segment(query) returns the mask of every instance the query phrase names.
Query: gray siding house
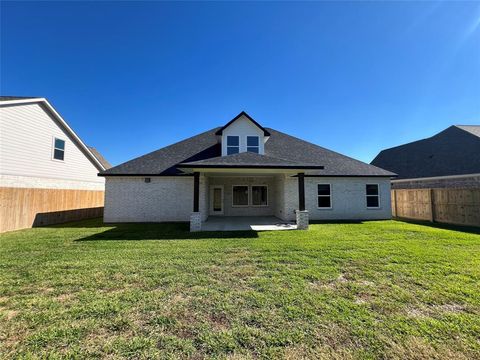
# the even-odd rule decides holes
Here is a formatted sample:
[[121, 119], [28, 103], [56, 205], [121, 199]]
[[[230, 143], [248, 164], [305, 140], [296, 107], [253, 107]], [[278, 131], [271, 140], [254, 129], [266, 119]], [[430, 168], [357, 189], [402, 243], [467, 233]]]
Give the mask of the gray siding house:
[[211, 217], [228, 217], [233, 221], [237, 218], [245, 216], [255, 217], [274, 216], [282, 221], [297, 221], [298, 228], [307, 228], [309, 220], [376, 219], [387, 219], [391, 218], [390, 193], [390, 179], [393, 173], [337, 153], [270, 128], [265, 128], [243, 111], [223, 126], [209, 130], [200, 134], [124, 163], [100, 173], [106, 179], [104, 222], [143, 222], [190, 221], [191, 230], [201, 230], [203, 223]]
[[389, 170], [398, 174], [398, 178], [392, 181], [392, 188], [397, 189], [430, 188], [480, 188], [480, 125], [454, 125], [431, 137], [381, 151], [370, 164]]
[[104, 179], [97, 176], [98, 172], [106, 170], [111, 165], [93, 148], [87, 146], [48, 101], [44, 98], [0, 96], [0, 232], [101, 216], [103, 207]]
[[108, 163], [95, 149], [86, 145], [53, 107], [45, 98], [31, 98], [4, 96], [0, 96], [0, 186], [69, 189], [104, 190], [104, 179], [97, 176], [98, 172], [110, 167]]

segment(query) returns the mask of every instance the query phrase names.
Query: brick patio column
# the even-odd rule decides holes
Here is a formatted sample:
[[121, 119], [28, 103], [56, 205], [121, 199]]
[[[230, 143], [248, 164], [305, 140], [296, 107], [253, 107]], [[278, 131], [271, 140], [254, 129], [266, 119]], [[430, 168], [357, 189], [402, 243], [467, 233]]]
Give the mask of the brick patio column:
[[193, 212], [199, 212], [199, 187], [200, 173], [198, 172], [194, 172], [194, 189], [193, 208]]
[[305, 194], [304, 177], [304, 173], [298, 173], [298, 187], [299, 205], [299, 209], [300, 211], [304, 211], [305, 209]]
[[299, 208], [296, 212], [296, 217], [297, 229], [302, 230], [307, 230], [309, 226], [309, 214], [307, 210], [305, 210], [305, 190], [304, 173], [298, 173], [297, 178], [298, 176], [298, 190], [299, 204]]
[[200, 173], [198, 172], [194, 172], [194, 181], [193, 204], [193, 212], [191, 213], [190, 220], [190, 231], [192, 232], [201, 230], [201, 215], [199, 211], [199, 199], [200, 177]]

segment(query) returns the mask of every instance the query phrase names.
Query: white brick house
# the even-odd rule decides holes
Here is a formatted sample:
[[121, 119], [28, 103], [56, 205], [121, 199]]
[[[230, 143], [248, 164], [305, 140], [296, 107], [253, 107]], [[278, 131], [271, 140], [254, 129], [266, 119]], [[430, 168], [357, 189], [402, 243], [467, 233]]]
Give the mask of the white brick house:
[[264, 128], [243, 111], [223, 127], [216, 128], [124, 163], [101, 173], [106, 178], [106, 188], [104, 222], [141, 222], [190, 221], [192, 230], [199, 230], [208, 217], [224, 217], [232, 219], [247, 216], [274, 216], [283, 221], [308, 222], [303, 224], [298, 223], [299, 228], [308, 226], [309, 220], [376, 219], [387, 219], [391, 217], [390, 194], [390, 178], [395, 174], [320, 147], [269, 128]]

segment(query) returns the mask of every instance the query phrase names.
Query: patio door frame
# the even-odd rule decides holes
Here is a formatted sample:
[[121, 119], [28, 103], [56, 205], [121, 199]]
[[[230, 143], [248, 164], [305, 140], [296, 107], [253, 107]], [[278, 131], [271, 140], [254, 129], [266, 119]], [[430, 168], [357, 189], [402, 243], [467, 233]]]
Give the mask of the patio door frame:
[[[209, 207], [209, 215], [223, 215], [224, 213], [224, 185], [210, 185]], [[216, 189], [220, 189], [221, 191], [221, 211], [214, 211], [214, 190]]]

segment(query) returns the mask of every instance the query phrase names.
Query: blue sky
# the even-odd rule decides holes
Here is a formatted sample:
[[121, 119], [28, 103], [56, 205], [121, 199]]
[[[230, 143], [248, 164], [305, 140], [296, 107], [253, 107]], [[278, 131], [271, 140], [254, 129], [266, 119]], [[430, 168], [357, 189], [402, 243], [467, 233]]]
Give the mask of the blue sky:
[[368, 162], [382, 149], [429, 136], [453, 124], [480, 124], [480, 2], [378, 2], [260, 3], [68, 2], [5, 2], [1, 3], [1, 94], [47, 97], [85, 142], [98, 148], [114, 165], [214, 127], [223, 125], [243, 109], [262, 124]]

